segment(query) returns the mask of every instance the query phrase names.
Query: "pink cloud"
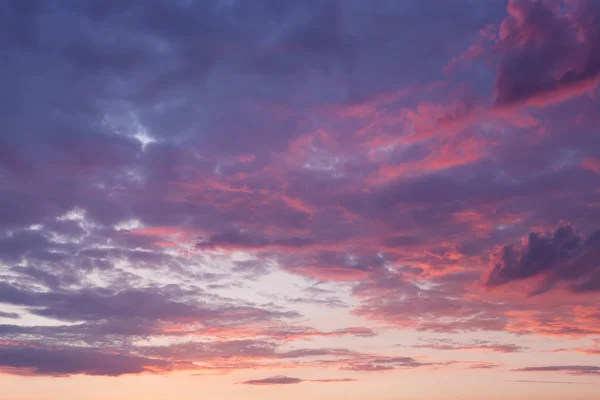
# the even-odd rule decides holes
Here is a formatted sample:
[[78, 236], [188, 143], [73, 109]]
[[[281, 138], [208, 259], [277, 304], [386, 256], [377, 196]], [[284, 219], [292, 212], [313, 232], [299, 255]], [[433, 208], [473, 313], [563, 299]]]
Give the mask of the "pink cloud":
[[600, 80], [600, 61], [598, 57], [598, 37], [600, 30], [596, 17], [600, 11], [593, 2], [583, 2], [568, 14], [562, 12], [560, 7], [553, 6], [552, 2], [540, 1], [510, 1], [507, 9], [510, 15], [501, 25], [498, 46], [507, 50], [498, 72], [495, 88], [495, 105], [502, 107], [522, 104], [541, 107], [581, 95], [594, 89]]

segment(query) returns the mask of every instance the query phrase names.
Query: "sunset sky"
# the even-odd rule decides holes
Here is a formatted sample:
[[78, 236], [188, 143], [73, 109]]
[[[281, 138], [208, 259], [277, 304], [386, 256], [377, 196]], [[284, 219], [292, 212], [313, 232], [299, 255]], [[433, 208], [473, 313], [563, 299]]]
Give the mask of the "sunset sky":
[[0, 400], [598, 400], [600, 383], [600, 0], [0, 0]]

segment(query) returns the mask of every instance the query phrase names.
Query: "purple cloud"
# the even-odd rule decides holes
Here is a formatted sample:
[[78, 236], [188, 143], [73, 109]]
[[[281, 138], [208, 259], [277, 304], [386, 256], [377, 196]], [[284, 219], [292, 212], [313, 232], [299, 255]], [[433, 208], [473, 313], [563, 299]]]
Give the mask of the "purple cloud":
[[304, 382], [325, 383], [336, 383], [355, 382], [357, 379], [345, 378], [323, 379], [306, 380], [297, 378], [282, 376], [275, 376], [267, 378], [254, 380], [249, 380], [241, 383], [245, 385], [283, 385], [296, 384]]
[[506, 48], [506, 53], [500, 65], [495, 85], [495, 105], [502, 106], [529, 102], [540, 104], [555, 102], [562, 97], [570, 97], [594, 87], [600, 74], [600, 63], [598, 42], [600, 37], [600, 26], [597, 19], [600, 13], [596, 3], [592, 1], [577, 2], [569, 14], [547, 1], [510, 1], [508, 8], [510, 17], [504, 20], [500, 29], [500, 46]]
[[303, 382], [302, 379], [283, 376], [276, 376], [267, 378], [255, 380], [249, 380], [242, 383], [246, 385], [282, 385], [297, 384]]
[[[204, 374], [244, 370], [337, 369], [359, 374], [418, 369], [462, 368], [463, 373], [491, 373], [521, 351], [546, 351], [525, 335], [586, 338], [600, 336], [596, 297], [599, 288], [600, 154], [597, 84], [600, 78], [599, 8], [592, 0], [446, 1], [158, 1], [3, 1], [0, 14], [0, 106], [0, 304], [11, 307], [0, 312], [0, 372], [30, 376], [165, 374], [178, 370]], [[487, 362], [426, 359], [418, 352], [486, 351]], [[348, 383], [354, 378], [304, 379], [278, 375], [244, 384]], [[409, 354], [396, 355], [387, 338], [399, 329], [420, 334], [423, 340], [405, 344]], [[523, 370], [595, 375], [594, 366], [562, 366], [523, 368]], [[582, 347], [577, 350], [591, 355], [594, 349]]]
[[600, 289], [600, 265], [597, 261], [600, 247], [600, 231], [593, 232], [586, 239], [576, 233], [573, 227], [569, 225], [559, 227], [555, 232], [543, 235], [535, 232], [529, 234], [526, 242], [522, 248], [516, 248], [512, 245], [504, 246], [497, 256], [498, 259], [486, 280], [486, 284], [490, 286], [497, 286], [511, 282], [543, 275], [544, 281], [535, 293], [540, 293], [549, 290], [557, 283], [562, 281], [571, 283], [572, 289], [577, 292], [592, 291]]
[[121, 354], [105, 350], [72, 346], [57, 348], [43, 348], [28, 346], [3, 345], [0, 348], [0, 367], [12, 368], [15, 373], [20, 373], [24, 375], [38, 375], [65, 376], [77, 374], [115, 376], [126, 374], [138, 374], [148, 372], [163, 372], [174, 369], [175, 365], [167, 361], [147, 358], [129, 354]]
[[564, 366], [551, 366], [529, 367], [522, 368], [513, 370], [520, 372], [558, 372], [565, 373], [571, 375], [592, 375], [590, 376], [600, 375], [600, 367], [595, 366], [575, 365], [566, 365]]

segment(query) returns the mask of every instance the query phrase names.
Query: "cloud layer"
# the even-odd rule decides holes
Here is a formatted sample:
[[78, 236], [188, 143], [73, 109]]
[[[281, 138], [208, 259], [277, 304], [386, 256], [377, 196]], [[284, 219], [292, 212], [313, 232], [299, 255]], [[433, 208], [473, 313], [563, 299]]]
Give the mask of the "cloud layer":
[[[29, 1], [5, 0], [0, 5], [0, 103], [2, 107], [0, 142], [0, 373], [25, 376], [239, 373], [256, 369], [263, 379], [238, 379], [246, 385], [291, 385], [305, 382], [346, 384], [377, 373], [461, 368], [462, 373], [494, 373], [499, 370], [597, 376], [597, 366], [560, 360], [548, 366], [523, 365], [521, 354], [547, 353], [550, 346], [530, 344], [527, 337], [586, 340], [600, 337], [597, 297], [600, 290], [600, 152], [598, 83], [600, 79], [600, 9], [595, 1], [520, 0], [516, 1], [268, 1]], [[552, 355], [594, 357], [596, 347], [580, 342]], [[349, 377], [311, 379], [289, 369], [332, 369]]]

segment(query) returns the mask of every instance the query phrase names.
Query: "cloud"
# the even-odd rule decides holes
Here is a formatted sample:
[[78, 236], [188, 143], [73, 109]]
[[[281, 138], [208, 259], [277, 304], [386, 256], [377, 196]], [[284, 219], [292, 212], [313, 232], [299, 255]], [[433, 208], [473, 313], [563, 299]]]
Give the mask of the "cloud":
[[342, 370], [358, 371], [365, 372], [381, 372], [399, 369], [417, 368], [428, 364], [417, 361], [410, 357], [388, 357], [382, 356], [380, 357], [374, 357], [371, 359], [351, 361], [341, 367]]
[[331, 331], [320, 331], [310, 327], [294, 326], [276, 326], [271, 329], [265, 329], [261, 332], [257, 333], [277, 338], [284, 338], [288, 340], [316, 337], [327, 337], [346, 336], [361, 337], [365, 338], [377, 336], [377, 332], [369, 328], [363, 327], [352, 327], [336, 329]]
[[587, 157], [583, 160], [582, 165], [582, 167], [593, 172], [597, 174], [600, 174], [600, 160], [597, 159], [592, 157]]
[[600, 231], [593, 232], [586, 238], [576, 233], [573, 227], [569, 225], [559, 226], [556, 231], [543, 234], [533, 232], [529, 234], [526, 242], [520, 247], [509, 245], [504, 246], [496, 256], [493, 266], [485, 282], [489, 286], [498, 286], [512, 282], [540, 276], [544, 277], [542, 285], [533, 293], [538, 294], [549, 290], [559, 282], [567, 282], [571, 284], [571, 289], [576, 292], [596, 291], [600, 289], [599, 282], [600, 272], [597, 260], [599, 255]]
[[297, 384], [303, 382], [302, 379], [283, 376], [276, 376], [267, 378], [255, 380], [249, 380], [241, 383], [247, 385], [282, 385]]
[[350, 252], [345, 252], [326, 250], [322, 250], [306, 255], [292, 256], [288, 253], [278, 254], [278, 262], [286, 266], [288, 271], [319, 280], [357, 281], [367, 276], [372, 272], [381, 268], [385, 261], [385, 259], [375, 254], [370, 253], [354, 254]]
[[[598, 10], [594, 2], [510, 1], [479, 1], [348, 2], [344, 1], [170, 1], [147, 0], [55, 2], [6, 0], [0, 7], [0, 44], [6, 54], [0, 66], [0, 104], [4, 105], [0, 143], [0, 305], [8, 304], [1, 327], [3, 372], [29, 375], [120, 375], [187, 370], [194, 373], [331, 368], [363, 373], [462, 366], [466, 369], [494, 369], [499, 363], [444, 361], [391, 353], [393, 348], [369, 355], [358, 349], [386, 344], [372, 324], [384, 331], [407, 330], [425, 335], [503, 332], [580, 338], [600, 334], [595, 294], [600, 286], [597, 258], [599, 217], [597, 116], [598, 100], [590, 95], [598, 79]], [[454, 335], [452, 341], [427, 340], [412, 349], [487, 351], [491, 357], [509, 357], [525, 348], [493, 340], [466, 340]], [[316, 318], [328, 322], [326, 329], [305, 325]], [[492, 261], [492, 269], [481, 286], [481, 272]], [[349, 378], [312, 380], [319, 383], [348, 382]], [[528, 285], [547, 296], [526, 296]], [[340, 324], [347, 318], [365, 323]]]
[[[139, 289], [114, 290], [97, 288], [71, 292], [65, 291], [52, 293], [24, 290], [10, 284], [0, 283], [0, 301], [10, 304], [28, 306], [32, 313], [65, 321], [96, 321], [110, 319], [145, 318], [160, 320], [165, 319], [177, 319], [182, 321], [201, 320], [208, 320], [220, 318], [232, 318], [238, 320], [256, 320], [267, 319], [276, 315], [285, 316], [278, 312], [265, 310], [248, 306], [240, 307], [225, 305], [220, 308], [192, 301], [175, 301], [176, 297], [185, 298], [199, 292], [182, 290], [176, 286], [170, 286]], [[140, 308], [140, 304], [146, 305]]]
[[595, 355], [600, 355], [600, 340], [598, 339], [593, 339], [593, 344], [592, 346], [571, 348], [563, 348], [552, 351], [555, 352], [560, 353], [565, 352], [577, 352], [585, 354], [594, 356]]
[[260, 235], [253, 235], [242, 231], [238, 229], [234, 229], [223, 233], [213, 235], [208, 239], [197, 243], [196, 247], [200, 249], [221, 248], [246, 249], [265, 249], [269, 247], [294, 248], [301, 248], [315, 244], [312, 240], [306, 238], [294, 237], [275, 239], [269, 239]]
[[75, 344], [81, 339], [77, 335], [77, 330], [73, 331], [66, 327], [58, 329], [52, 327], [31, 329], [3, 324], [0, 328], [0, 334], [11, 341], [0, 343], [0, 354], [3, 354], [1, 370], [7, 373], [27, 376], [46, 375], [74, 375], [79, 374], [116, 376], [126, 374], [150, 373], [155, 374], [166, 374], [175, 370], [210, 373], [226, 373], [238, 370], [249, 370], [283, 368], [322, 368], [326, 365], [339, 367], [345, 365], [347, 361], [367, 357], [364, 354], [341, 348], [296, 348], [292, 350], [282, 350], [283, 340], [267, 339], [259, 339], [259, 334], [247, 339], [229, 340], [217, 339], [210, 341], [190, 341], [161, 346], [137, 345], [135, 341], [124, 339], [113, 331], [104, 338], [84, 345]]
[[0, 369], [5, 372], [26, 375], [38, 375], [65, 376], [78, 374], [116, 376], [127, 374], [154, 373], [162, 373], [176, 368], [175, 364], [163, 360], [153, 359], [127, 354], [104, 351], [100, 349], [80, 348], [74, 346], [54, 348], [43, 348], [28, 346], [20, 346], [1, 344], [0, 349]]
[[484, 340], [475, 340], [471, 342], [462, 343], [449, 340], [438, 340], [426, 344], [414, 345], [411, 347], [418, 348], [423, 348], [437, 350], [473, 351], [493, 352], [508, 353], [512, 353], [524, 351], [524, 347], [512, 344], [506, 344], [496, 343]]
[[349, 308], [348, 304], [339, 298], [336, 297], [320, 298], [300, 297], [290, 298], [289, 297], [285, 299], [292, 304], [312, 304], [325, 306], [335, 308]]
[[588, 375], [593, 376], [600, 375], [600, 367], [595, 366], [569, 365], [564, 366], [550, 366], [528, 367], [513, 370], [520, 372], [558, 372], [565, 373], [571, 375]]
[[495, 84], [495, 106], [507, 106], [517, 104], [543, 105], [579, 95], [590, 90], [598, 83], [600, 75], [599, 41], [600, 27], [598, 20], [600, 11], [594, 1], [582, 1], [569, 15], [551, 2], [539, 0], [524, 1], [518, 0], [510, 0], [508, 7], [509, 17], [503, 21], [500, 30], [499, 45], [507, 51], [500, 65]]
[[327, 383], [334, 383], [353, 382], [357, 380], [348, 378], [334, 379], [323, 379], [307, 380], [296, 378], [289, 377], [285, 376], [276, 376], [267, 378], [254, 380], [249, 380], [241, 383], [247, 385], [283, 385], [296, 384], [304, 382]]
[[471, 273], [458, 273], [442, 275], [436, 278], [431, 276], [422, 287], [400, 272], [385, 271], [362, 282], [354, 287], [354, 294], [362, 299], [360, 306], [354, 311], [359, 315], [366, 318], [395, 325], [399, 327], [412, 328], [417, 330], [450, 333], [484, 330], [505, 330], [507, 319], [504, 313], [506, 309], [504, 305], [480, 300], [471, 299], [467, 296], [458, 298], [457, 295], [465, 293], [466, 287], [474, 277]]

